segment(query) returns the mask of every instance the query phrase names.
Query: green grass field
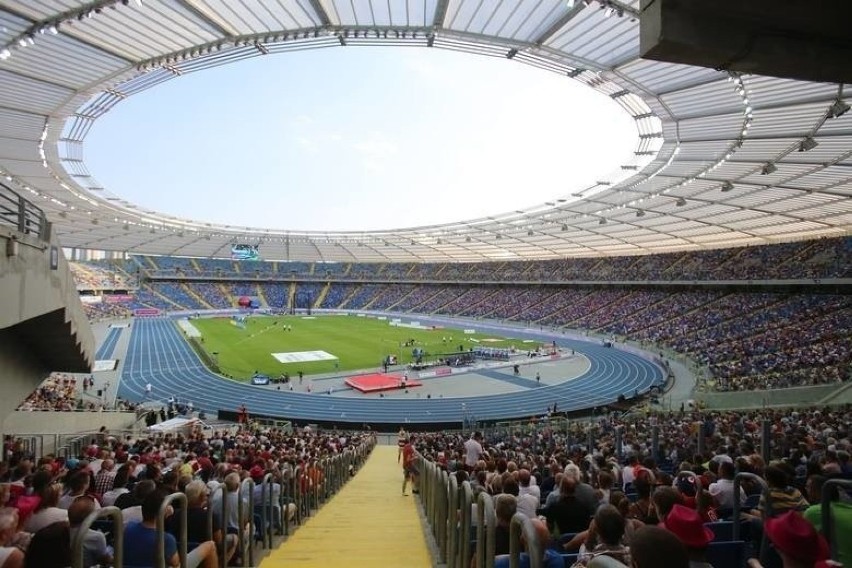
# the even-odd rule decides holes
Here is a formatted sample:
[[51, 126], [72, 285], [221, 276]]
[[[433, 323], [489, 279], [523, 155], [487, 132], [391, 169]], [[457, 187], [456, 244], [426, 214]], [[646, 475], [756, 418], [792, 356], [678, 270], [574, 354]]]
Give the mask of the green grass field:
[[[519, 349], [529, 349], [533, 344], [525, 344], [520, 340], [485, 334], [465, 334], [459, 329], [425, 330], [390, 326], [388, 321], [365, 317], [347, 316], [318, 316], [313, 319], [305, 319], [301, 316], [252, 316], [247, 319], [245, 329], [241, 329], [232, 323], [231, 318], [210, 318], [193, 320], [192, 324], [202, 333], [204, 348], [217, 360], [222, 373], [241, 379], [247, 379], [257, 371], [275, 377], [287, 372], [294, 377], [301, 369], [306, 375], [366, 369], [379, 369], [385, 356], [396, 355], [399, 365], [412, 362], [412, 347], [404, 347], [403, 343], [413, 338], [416, 347], [424, 348], [427, 354], [423, 361], [435, 359], [442, 353], [455, 352], [461, 344], [467, 349], [477, 345], [499, 347], [515, 346]], [[324, 351], [338, 358], [338, 366], [331, 360], [281, 364], [271, 353]], [[291, 326], [293, 331], [286, 331], [285, 326]]]

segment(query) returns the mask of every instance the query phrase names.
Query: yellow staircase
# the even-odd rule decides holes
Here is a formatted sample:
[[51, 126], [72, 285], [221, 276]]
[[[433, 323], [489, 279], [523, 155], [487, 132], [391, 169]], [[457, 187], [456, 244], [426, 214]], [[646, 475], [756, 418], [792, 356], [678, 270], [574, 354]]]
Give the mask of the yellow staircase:
[[402, 470], [397, 461], [398, 448], [394, 446], [377, 446], [356, 476], [351, 480], [326, 504], [288, 539], [259, 564], [260, 568], [288, 568], [327, 567], [368, 568], [384, 567], [395, 568], [429, 568], [433, 566], [432, 559], [427, 547], [425, 533], [416, 504], [416, 497], [402, 495]]

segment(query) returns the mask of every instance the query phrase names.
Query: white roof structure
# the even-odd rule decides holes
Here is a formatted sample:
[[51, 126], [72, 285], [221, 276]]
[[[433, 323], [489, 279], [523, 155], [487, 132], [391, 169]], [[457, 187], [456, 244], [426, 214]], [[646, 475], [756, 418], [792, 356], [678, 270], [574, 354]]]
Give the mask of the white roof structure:
[[[505, 260], [635, 254], [746, 245], [850, 233], [852, 219], [852, 111], [836, 117], [852, 90], [841, 85], [745, 75], [639, 59], [638, 1], [491, 0], [9, 0], [0, 4], [0, 179], [45, 210], [65, 247], [204, 257], [228, 256], [232, 242], [258, 244], [264, 258], [309, 261], [415, 262]], [[561, 74], [615, 100], [635, 121], [638, 134], [634, 159], [614, 172], [601, 172], [597, 185], [572, 188], [570, 172], [559, 183], [565, 191], [538, 206], [516, 211], [507, 202], [505, 214], [441, 225], [366, 232], [308, 232], [218, 225], [144, 209], [101, 187], [83, 162], [84, 140], [94, 121], [129, 96], [186, 74], [251, 57], [325, 47], [350, 49], [365, 45], [416, 46], [504, 57]]]

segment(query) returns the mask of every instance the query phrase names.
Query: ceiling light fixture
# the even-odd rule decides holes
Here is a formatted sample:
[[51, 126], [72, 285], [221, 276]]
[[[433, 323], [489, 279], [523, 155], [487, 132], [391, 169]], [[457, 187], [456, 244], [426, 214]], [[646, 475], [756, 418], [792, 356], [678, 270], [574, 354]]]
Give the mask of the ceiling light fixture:
[[772, 162], [765, 164], [761, 170], [761, 175], [768, 175], [773, 173], [777, 171], [777, 167]]
[[815, 139], [809, 136], [804, 139], [799, 145], [798, 152], [804, 152], [809, 151], [817, 147], [818, 144]]
[[829, 116], [832, 118], [838, 118], [842, 116], [848, 112], [852, 107], [848, 104], [843, 101], [837, 98], [829, 108]]
[[682, 198], [678, 198], [676, 202], [676, 206], [681, 207], [686, 205], [686, 201], [685, 199], [681, 197]]
[[732, 190], [734, 186], [733, 185], [730, 181], [724, 181], [720, 189], [722, 193], [723, 192], [728, 192]]

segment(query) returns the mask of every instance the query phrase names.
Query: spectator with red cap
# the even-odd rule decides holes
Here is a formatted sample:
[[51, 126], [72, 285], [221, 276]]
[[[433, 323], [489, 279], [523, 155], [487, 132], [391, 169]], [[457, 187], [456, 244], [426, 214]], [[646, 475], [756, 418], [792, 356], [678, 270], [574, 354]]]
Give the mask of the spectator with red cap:
[[[821, 568], [840, 565], [829, 561], [830, 553], [828, 543], [802, 515], [794, 510], [789, 510], [781, 515], [766, 520], [764, 530], [767, 536], [774, 546], [782, 560], [784, 568]], [[753, 568], [760, 568], [761, 564], [755, 559], [751, 559], [748, 565]]]
[[714, 568], [706, 559], [706, 550], [715, 537], [713, 531], [705, 526], [703, 520], [698, 512], [682, 505], [675, 504], [665, 519], [665, 528], [674, 534], [686, 546], [688, 551], [690, 568]]

